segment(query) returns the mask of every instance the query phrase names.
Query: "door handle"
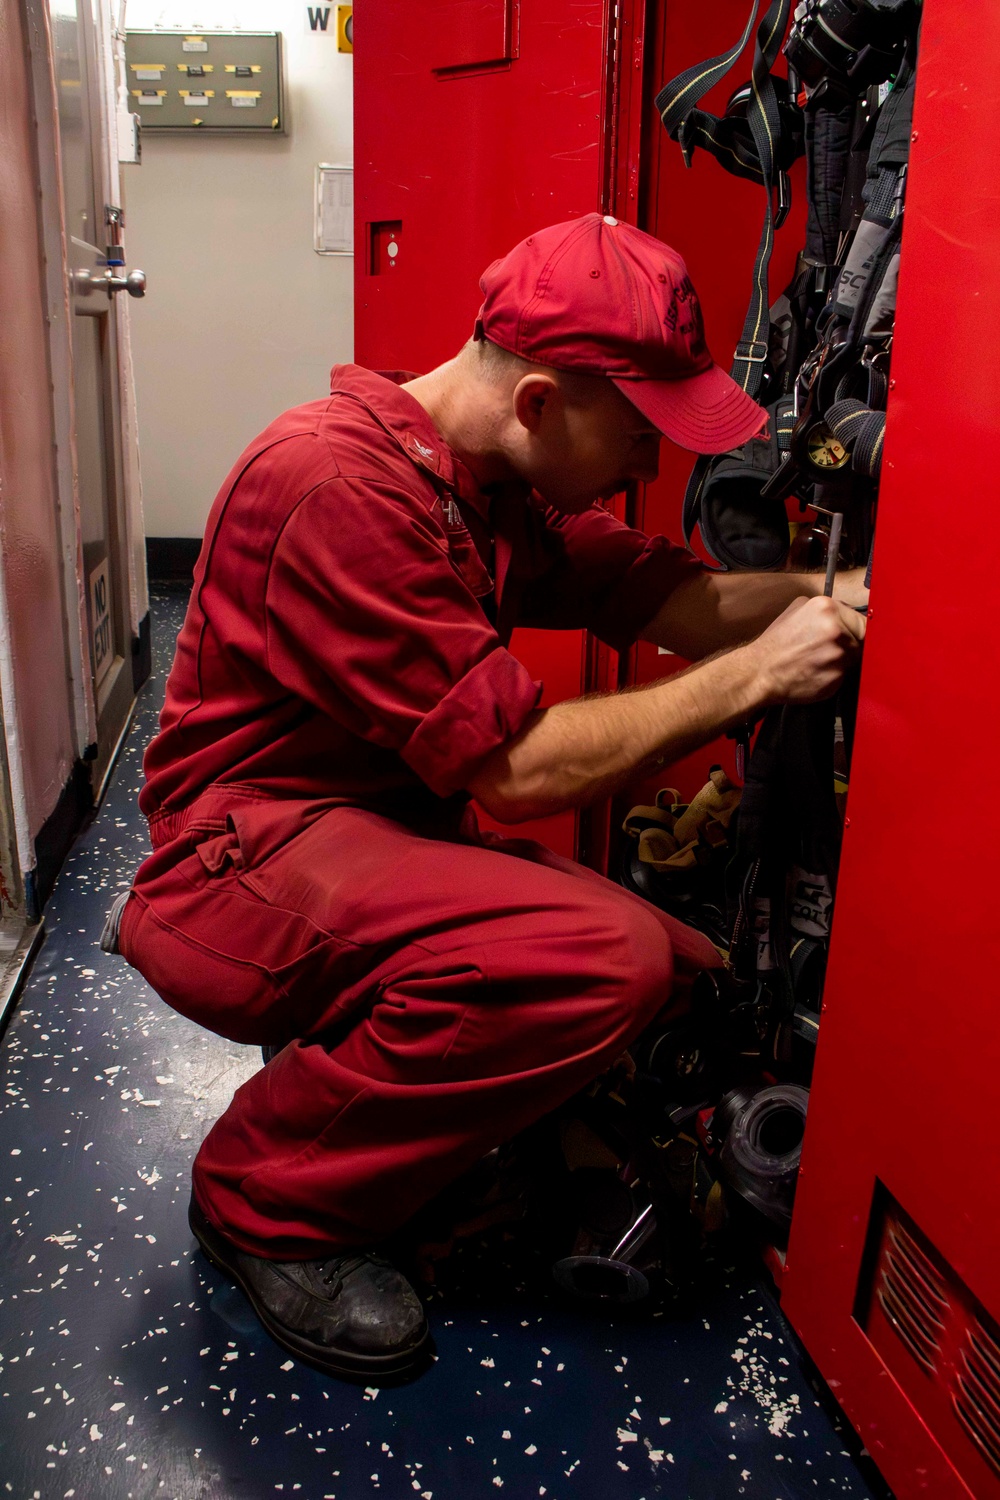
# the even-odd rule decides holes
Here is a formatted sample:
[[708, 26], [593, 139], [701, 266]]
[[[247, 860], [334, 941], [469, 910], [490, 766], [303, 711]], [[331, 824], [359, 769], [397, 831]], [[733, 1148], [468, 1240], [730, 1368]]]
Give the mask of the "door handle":
[[146, 275], [142, 270], [136, 269], [124, 276], [117, 275], [109, 268], [101, 272], [92, 272], [85, 269], [72, 272], [73, 287], [77, 295], [86, 297], [98, 292], [104, 292], [110, 300], [115, 293], [126, 291], [131, 297], [141, 297], [145, 295], [146, 285]]
[[125, 290], [131, 297], [144, 297], [146, 288], [146, 275], [142, 270], [136, 269], [130, 272], [126, 276], [114, 275], [110, 269], [104, 273], [102, 278], [106, 283], [109, 297], [113, 294]]

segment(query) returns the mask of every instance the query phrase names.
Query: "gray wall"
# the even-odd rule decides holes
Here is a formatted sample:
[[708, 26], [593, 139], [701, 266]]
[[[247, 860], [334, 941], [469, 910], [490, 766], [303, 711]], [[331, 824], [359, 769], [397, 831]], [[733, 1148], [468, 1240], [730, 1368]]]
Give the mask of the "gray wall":
[[200, 536], [216, 490], [246, 443], [281, 410], [326, 394], [330, 365], [350, 360], [353, 352], [353, 259], [321, 256], [313, 250], [314, 173], [317, 162], [352, 163], [352, 56], [337, 52], [334, 2], [327, 34], [309, 30], [307, 6], [287, 0], [250, 0], [236, 7], [214, 0], [203, 0], [194, 11], [170, 0], [128, 0], [127, 26], [134, 29], [277, 30], [283, 32], [288, 135], [259, 139], [144, 136], [141, 166], [126, 167], [126, 243], [130, 265], [148, 273], [147, 297], [133, 306], [132, 329], [146, 530], [150, 536]]

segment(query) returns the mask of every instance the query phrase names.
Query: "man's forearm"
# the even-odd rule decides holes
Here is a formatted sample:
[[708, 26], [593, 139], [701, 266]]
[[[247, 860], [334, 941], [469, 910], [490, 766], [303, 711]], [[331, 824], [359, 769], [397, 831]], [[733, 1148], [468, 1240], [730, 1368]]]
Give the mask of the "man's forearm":
[[642, 689], [603, 697], [573, 700], [540, 711], [521, 735], [492, 754], [469, 789], [498, 821], [514, 823], [583, 805], [614, 792], [642, 767], [663, 765], [710, 741], [720, 732], [746, 719], [761, 707], [767, 693], [754, 654], [744, 647]]
[[490, 754], [467, 788], [501, 822], [514, 823], [584, 805], [617, 790], [638, 770], [665, 764], [712, 740], [719, 732], [753, 717], [775, 702], [810, 702], [834, 692], [859, 651], [865, 628], [861, 617], [832, 599], [797, 600], [754, 641], [640, 690], [603, 697], [573, 700], [536, 713], [522, 733]]
[[[676, 588], [641, 637], [691, 660], [698, 660], [718, 650], [726, 649], [758, 636], [794, 599], [815, 597], [823, 592], [824, 575], [820, 573], [745, 572], [699, 574]], [[863, 569], [851, 569], [838, 573], [833, 596], [854, 608], [867, 601]]]

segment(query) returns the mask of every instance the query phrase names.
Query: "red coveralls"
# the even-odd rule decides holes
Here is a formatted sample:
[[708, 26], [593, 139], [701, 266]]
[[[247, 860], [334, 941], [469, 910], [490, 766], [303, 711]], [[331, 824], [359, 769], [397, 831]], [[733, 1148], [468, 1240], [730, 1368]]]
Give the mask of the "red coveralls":
[[333, 370], [332, 397], [286, 412], [246, 450], [223, 485], [211, 513], [140, 799], [155, 849], [139, 870], [121, 922], [120, 949], [169, 1005], [219, 1034], [246, 1043], [293, 1043], [242, 1087], [204, 1142], [194, 1165], [194, 1191], [206, 1216], [245, 1251], [282, 1260], [378, 1241], [487, 1151], [573, 1094], [601, 1071], [669, 998], [673, 977], [718, 962], [710, 943], [616, 886], [530, 841], [479, 833], [462, 791], [485, 756], [524, 727], [541, 690], [505, 647], [514, 624], [589, 628], [614, 647], [625, 648], [697, 562], [662, 538], [647, 539], [598, 509], [570, 518], [536, 505], [491, 505], [417, 403], [392, 379], [346, 365]]

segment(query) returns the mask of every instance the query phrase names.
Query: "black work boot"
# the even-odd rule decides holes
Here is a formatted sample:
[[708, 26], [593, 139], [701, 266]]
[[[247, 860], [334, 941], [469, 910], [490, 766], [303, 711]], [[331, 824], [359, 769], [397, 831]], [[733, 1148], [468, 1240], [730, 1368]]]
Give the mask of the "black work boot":
[[399, 1379], [424, 1367], [431, 1350], [430, 1335], [421, 1302], [403, 1275], [387, 1261], [367, 1251], [348, 1251], [320, 1259], [276, 1262], [243, 1252], [210, 1224], [192, 1195], [189, 1213], [189, 1225], [207, 1259], [239, 1284], [268, 1334], [295, 1357], [333, 1375], [371, 1382], [381, 1377]]

